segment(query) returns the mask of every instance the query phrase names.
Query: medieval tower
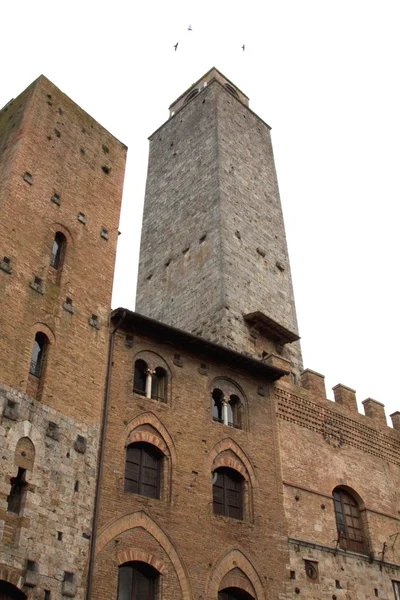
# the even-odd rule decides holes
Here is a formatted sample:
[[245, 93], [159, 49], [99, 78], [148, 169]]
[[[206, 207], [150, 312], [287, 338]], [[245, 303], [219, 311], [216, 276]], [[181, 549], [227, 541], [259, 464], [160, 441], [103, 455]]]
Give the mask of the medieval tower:
[[0, 112], [0, 333], [0, 400], [2, 407], [2, 437], [0, 495], [0, 524], [2, 535], [0, 550], [0, 597], [15, 597], [15, 586], [38, 598], [61, 598], [62, 594], [84, 599], [95, 494], [98, 442], [106, 372], [109, 316], [126, 148], [42, 75], [21, 95], [7, 104]]
[[365, 415], [358, 412], [355, 390], [344, 384], [334, 386], [334, 401], [327, 400], [323, 375], [308, 369], [303, 371], [290, 269], [269, 128], [250, 108], [247, 96], [215, 68], [210, 70], [171, 105], [169, 119], [151, 136], [137, 295], [137, 313], [121, 307], [109, 313], [126, 148], [42, 76], [0, 111], [0, 447], [0, 600], [292, 600], [299, 598], [314, 600], [400, 600], [400, 412], [392, 415], [393, 428], [388, 427], [383, 404], [369, 397], [363, 403]]
[[261, 358], [277, 353], [289, 361], [294, 375], [297, 379], [302, 365], [289, 261], [269, 128], [248, 106], [248, 98], [216, 69], [212, 69], [171, 105], [169, 120], [150, 137], [150, 152], [141, 243], [136, 310], [141, 313], [251, 356]]

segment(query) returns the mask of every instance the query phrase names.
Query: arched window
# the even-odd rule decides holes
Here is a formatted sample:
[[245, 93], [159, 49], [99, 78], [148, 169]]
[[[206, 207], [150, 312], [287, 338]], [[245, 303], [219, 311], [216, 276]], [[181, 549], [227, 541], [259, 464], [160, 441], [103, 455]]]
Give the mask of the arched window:
[[192, 99], [199, 94], [199, 89], [195, 88], [197, 89], [192, 90], [188, 95], [185, 100], [185, 104], [189, 102]]
[[57, 270], [61, 270], [66, 248], [66, 238], [64, 234], [60, 232], [56, 232], [53, 243], [50, 260], [50, 264], [53, 268]]
[[12, 513], [19, 514], [21, 509], [23, 500], [27, 485], [27, 483], [25, 479], [26, 475], [26, 470], [18, 466], [18, 472], [16, 477], [11, 478], [10, 482], [11, 484], [10, 493], [7, 498], [7, 511]]
[[239, 99], [239, 96], [237, 91], [233, 86], [228, 83], [225, 83], [225, 88], [233, 95], [237, 98]]
[[358, 503], [354, 497], [347, 491], [340, 488], [336, 488], [333, 493], [336, 521], [338, 533], [339, 545], [344, 549], [353, 550], [357, 552], [366, 553], [368, 549], [363, 530], [360, 512]]
[[118, 580], [118, 600], [155, 600], [156, 594], [156, 590], [159, 576], [157, 571], [148, 564], [137, 561], [129, 563], [125, 563], [119, 567]]
[[223, 393], [219, 388], [215, 388], [212, 393], [212, 416], [213, 420], [218, 422], [223, 423], [222, 403]]
[[237, 428], [241, 429], [241, 403], [239, 397], [236, 395], [231, 395], [228, 405], [228, 425]]
[[0, 600], [24, 600], [28, 597], [24, 593], [13, 585], [6, 581], [0, 580]]
[[213, 511], [215, 514], [227, 516], [239, 519], [243, 519], [243, 485], [244, 481], [242, 476], [236, 471], [232, 469], [224, 467], [220, 467], [213, 472]]
[[222, 590], [218, 592], [218, 600], [254, 600], [252, 596], [246, 591], [239, 588], [234, 587], [230, 587]]
[[35, 336], [30, 366], [30, 374], [39, 379], [41, 376], [44, 370], [46, 355], [49, 343], [47, 336], [43, 332], [38, 332]]
[[157, 367], [152, 375], [151, 397], [156, 400], [164, 402], [166, 401], [167, 378], [167, 374], [165, 370], [161, 367]]
[[146, 362], [142, 359], [138, 359], [135, 363], [134, 376], [134, 392], [142, 395], [146, 395], [146, 383], [147, 373], [148, 367]]
[[160, 494], [161, 464], [163, 455], [157, 448], [147, 443], [140, 442], [131, 444], [126, 448], [125, 479], [125, 483], [124, 487], [125, 491], [135, 493], [152, 498], [159, 498]]

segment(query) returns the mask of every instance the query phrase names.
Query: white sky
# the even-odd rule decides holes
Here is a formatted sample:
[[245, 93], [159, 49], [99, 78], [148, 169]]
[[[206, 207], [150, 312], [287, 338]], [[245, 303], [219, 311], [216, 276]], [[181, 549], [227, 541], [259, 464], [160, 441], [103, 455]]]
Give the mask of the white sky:
[[[278, 0], [155, 2], [71, 0], [67, 2], [22, 0], [2, 3], [0, 45], [1, 66], [0, 107], [17, 95], [42, 72], [129, 148], [121, 222], [113, 305], [134, 308], [140, 229], [148, 153], [147, 137], [167, 119], [169, 104], [214, 65], [250, 97], [250, 107], [273, 128], [272, 136], [286, 226], [305, 366], [326, 375], [328, 396], [332, 398], [331, 387], [339, 382], [356, 389], [359, 402], [370, 396], [386, 404], [387, 414], [400, 409], [397, 388], [400, 291], [398, 280], [399, 237], [398, 233], [400, 109], [399, 74], [400, 41], [399, 32], [400, 3], [389, 0]], [[179, 41], [178, 52], [172, 47]]]

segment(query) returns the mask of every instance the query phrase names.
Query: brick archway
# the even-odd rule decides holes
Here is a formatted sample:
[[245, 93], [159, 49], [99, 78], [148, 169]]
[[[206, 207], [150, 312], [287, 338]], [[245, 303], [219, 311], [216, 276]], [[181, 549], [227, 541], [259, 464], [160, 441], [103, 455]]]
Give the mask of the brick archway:
[[[249, 481], [253, 489], [258, 486], [254, 470], [248, 458], [244, 452], [236, 442], [230, 438], [226, 438], [216, 444], [209, 454], [207, 465], [207, 472], [210, 472], [219, 466], [228, 466], [239, 471], [247, 481]], [[232, 453], [234, 457], [230, 456]]]
[[136, 528], [142, 528], [150, 534], [159, 544], [169, 558], [174, 568], [181, 588], [182, 596], [182, 600], [191, 600], [191, 591], [188, 576], [184, 564], [177, 551], [168, 537], [158, 524], [154, 521], [143, 511], [139, 511], [134, 513], [126, 515], [114, 521], [103, 527], [98, 536], [96, 546], [96, 555], [100, 554], [108, 543], [123, 533]]
[[[226, 576], [232, 571], [236, 569], [240, 569], [248, 580], [250, 584], [245, 586], [249, 589], [244, 590], [254, 597], [254, 591], [256, 595], [256, 600], [265, 600], [264, 590], [259, 576], [255, 568], [246, 556], [239, 549], [233, 549], [226, 554], [219, 560], [211, 571], [207, 586], [207, 592], [206, 596], [207, 600], [215, 600], [218, 596], [218, 591], [223, 580], [227, 581], [229, 579]], [[244, 589], [243, 583], [240, 588]]]

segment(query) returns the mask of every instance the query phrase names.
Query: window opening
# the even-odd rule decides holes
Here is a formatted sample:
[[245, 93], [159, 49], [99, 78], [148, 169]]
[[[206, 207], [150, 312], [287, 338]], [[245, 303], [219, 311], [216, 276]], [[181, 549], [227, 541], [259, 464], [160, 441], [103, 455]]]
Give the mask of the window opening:
[[228, 425], [237, 428], [241, 428], [241, 403], [239, 397], [236, 395], [231, 395], [228, 405]]
[[166, 371], [161, 367], [157, 367], [152, 375], [151, 394], [151, 398], [164, 402], [166, 401], [167, 376]]
[[157, 571], [149, 565], [141, 562], [132, 562], [120, 566], [118, 576], [118, 600], [155, 600], [158, 577]]
[[243, 519], [243, 479], [241, 475], [233, 469], [223, 467], [214, 471], [213, 486], [213, 511], [215, 514], [222, 515], [239, 519]]
[[223, 392], [217, 388], [212, 391], [212, 417], [214, 421], [218, 422], [223, 423], [223, 412], [222, 408]]
[[152, 445], [145, 443], [136, 443], [128, 446], [126, 452], [125, 477], [125, 483], [124, 487], [125, 491], [135, 493], [152, 498], [160, 498], [160, 476], [162, 455], [160, 451]]
[[43, 370], [45, 361], [46, 353], [49, 342], [47, 336], [41, 332], [36, 333], [33, 348], [30, 366], [30, 374], [39, 379], [41, 377]]
[[146, 395], [146, 389], [147, 369], [148, 371], [147, 363], [143, 360], [139, 359], [135, 361], [134, 380], [134, 392], [142, 395]]
[[392, 581], [395, 598], [395, 600], [400, 600], [400, 581]]
[[218, 600], [254, 600], [251, 595], [247, 592], [239, 588], [235, 588], [226, 588], [218, 593]]
[[50, 261], [50, 265], [57, 270], [62, 267], [62, 263], [64, 251], [66, 244], [66, 239], [64, 235], [60, 232], [56, 232], [55, 237], [53, 243]]
[[26, 470], [18, 466], [18, 472], [16, 477], [11, 478], [10, 482], [11, 484], [10, 493], [7, 499], [7, 511], [12, 513], [19, 514], [21, 509], [23, 497], [27, 486], [26, 477]]
[[367, 552], [367, 545], [363, 533], [360, 511], [358, 504], [351, 494], [341, 489], [336, 489], [333, 493], [335, 512], [338, 534], [339, 545], [343, 548], [363, 553]]

